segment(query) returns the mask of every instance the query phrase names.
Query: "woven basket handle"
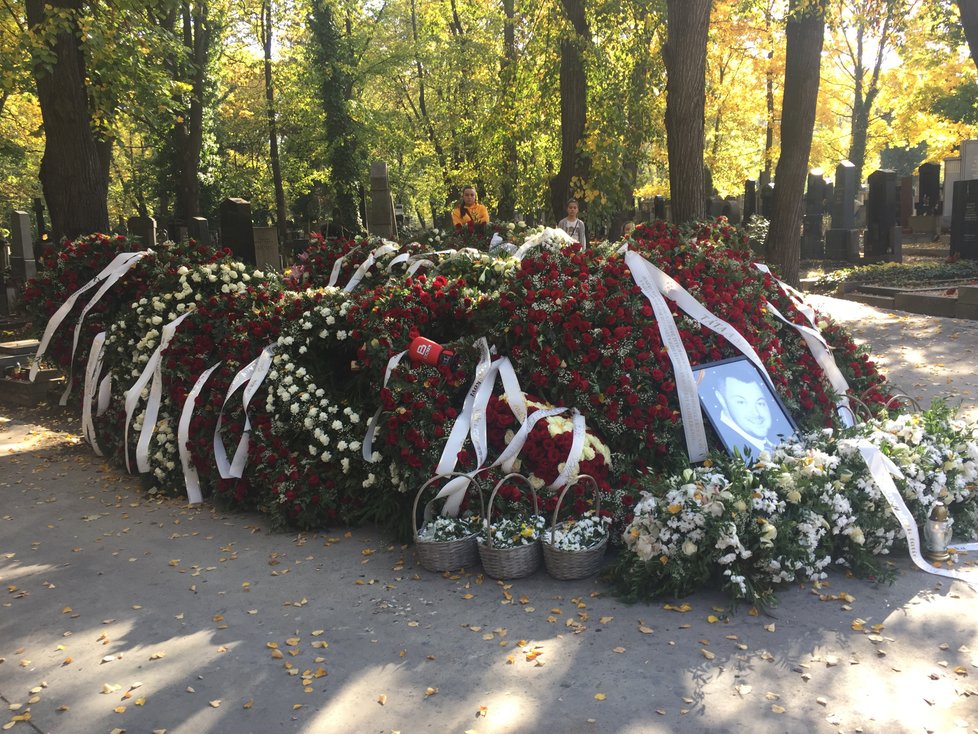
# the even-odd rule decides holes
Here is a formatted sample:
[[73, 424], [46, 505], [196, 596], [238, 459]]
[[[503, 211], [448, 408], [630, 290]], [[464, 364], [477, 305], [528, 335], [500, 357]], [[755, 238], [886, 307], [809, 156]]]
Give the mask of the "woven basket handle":
[[485, 517], [485, 521], [487, 530], [487, 544], [488, 548], [492, 549], [492, 533], [488, 531], [491, 527], [491, 514], [494, 501], [500, 487], [509, 480], [515, 478], [523, 480], [530, 490], [533, 501], [533, 510], [534, 514], [539, 514], [539, 505], [537, 495], [532, 485], [527, 477], [519, 473], [514, 472], [506, 475], [498, 481], [491, 492]]
[[551, 540], [556, 527], [558, 519], [558, 514], [566, 494], [572, 487], [582, 480], [587, 480], [592, 484], [595, 501], [594, 509], [596, 513], [600, 513], [600, 491], [597, 483], [593, 476], [585, 474], [580, 474], [572, 481], [565, 485], [559, 496], [553, 513], [551, 527]]
[[[479, 498], [481, 517], [485, 517], [485, 506], [483, 493], [476, 478], [480, 473], [487, 471], [490, 467], [485, 467], [473, 473], [454, 472], [435, 475], [424, 483], [416, 494], [413, 504], [412, 513], [412, 524], [414, 539], [417, 543], [420, 528], [418, 522], [418, 508], [419, 502], [424, 492], [429, 486], [436, 482], [457, 477], [468, 477], [472, 480], [466, 493], [474, 486], [477, 491]], [[437, 500], [433, 499], [427, 502], [424, 507], [424, 522], [428, 522], [433, 516], [432, 504]]]

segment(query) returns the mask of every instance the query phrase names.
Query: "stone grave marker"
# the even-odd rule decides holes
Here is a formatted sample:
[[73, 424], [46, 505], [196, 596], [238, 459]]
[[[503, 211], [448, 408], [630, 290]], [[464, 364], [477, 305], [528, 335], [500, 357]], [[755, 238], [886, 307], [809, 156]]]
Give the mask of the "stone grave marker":
[[960, 160], [961, 160], [959, 180], [967, 180], [978, 179], [978, 139], [969, 139], [960, 142]]
[[250, 201], [239, 198], [229, 198], [222, 201], [219, 208], [221, 246], [231, 250], [232, 254], [241, 262], [251, 265], [257, 265]]
[[824, 256], [823, 233], [823, 222], [826, 191], [826, 183], [821, 169], [811, 169], [808, 176], [805, 197], [805, 213], [803, 217], [803, 227], [801, 247], [801, 259], [820, 259]]
[[37, 271], [34, 250], [30, 217], [27, 212], [14, 210], [11, 214], [10, 232], [11, 230], [10, 261], [11, 275], [13, 280], [22, 283], [35, 276]]
[[739, 200], [735, 197], [729, 196], [724, 199], [721, 215], [727, 217], [730, 224], [737, 225], [741, 224], [742, 220], [741, 206]]
[[134, 216], [127, 219], [127, 226], [130, 238], [136, 239], [145, 246], [151, 248], [156, 245], [157, 237], [156, 220], [152, 217]]
[[276, 226], [260, 226], [253, 229], [253, 234], [256, 264], [261, 269], [271, 269], [277, 272], [282, 270], [282, 263]]
[[951, 228], [950, 251], [952, 256], [956, 255], [963, 259], [973, 260], [978, 258], [978, 180], [960, 180], [954, 183], [953, 200], [953, 216]]
[[952, 220], [954, 183], [960, 179], [961, 165], [961, 161], [960, 157], [952, 157], [944, 160], [944, 179], [942, 193], [942, 219], [941, 223], [943, 227], [950, 227]]
[[665, 198], [660, 195], [656, 195], [653, 199], [653, 216], [655, 220], [666, 220], [666, 205]]
[[831, 228], [825, 232], [825, 256], [830, 259], [854, 262], [859, 260], [859, 231], [855, 229], [855, 219], [854, 202], [858, 187], [855, 165], [849, 161], [842, 161], [837, 165], [831, 209]]
[[368, 226], [368, 231], [372, 234], [389, 239], [397, 239], [397, 227], [388, 176], [388, 168], [386, 162], [374, 160], [371, 164], [370, 173], [370, 204], [366, 219]]
[[898, 222], [902, 228], [906, 228], [910, 226], [910, 219], [914, 214], [914, 201], [913, 178], [909, 176], [900, 177], [897, 189], [898, 207]]
[[919, 194], [918, 199], [918, 213], [922, 215], [931, 215], [936, 213], [940, 200], [940, 176], [941, 168], [939, 164], [933, 163], [923, 163], [918, 169]]
[[197, 242], [198, 244], [209, 245], [210, 243], [209, 223], [206, 217], [192, 217], [189, 223], [188, 232], [189, 237]]
[[746, 222], [753, 216], [758, 213], [757, 190], [757, 181], [752, 179], [747, 179], [745, 183], [743, 211], [743, 220]]
[[866, 204], [867, 224], [865, 243], [865, 258], [870, 261], [889, 261], [902, 262], [901, 233], [898, 221], [898, 212], [896, 192], [896, 173], [891, 170], [877, 170], [868, 176], [869, 190]]
[[773, 182], [767, 184], [762, 188], [760, 198], [761, 202], [761, 216], [769, 220], [773, 217], [774, 190], [775, 185]]

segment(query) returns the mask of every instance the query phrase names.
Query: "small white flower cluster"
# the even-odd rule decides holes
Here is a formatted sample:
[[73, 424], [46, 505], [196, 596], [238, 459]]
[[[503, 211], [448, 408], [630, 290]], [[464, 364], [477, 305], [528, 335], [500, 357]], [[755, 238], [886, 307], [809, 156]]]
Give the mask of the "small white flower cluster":
[[534, 544], [539, 539], [546, 525], [546, 520], [543, 515], [533, 514], [517, 518], [505, 517], [490, 524], [486, 521], [482, 521], [486, 532], [479, 535], [478, 542], [482, 544], [487, 544], [487, 536], [491, 536], [492, 542], [492, 547], [502, 549]]
[[567, 551], [583, 551], [595, 546], [608, 536], [611, 518], [599, 515], [592, 509], [583, 514], [580, 518], [563, 521], [553, 528], [548, 528], [543, 535], [543, 541], [558, 550]]
[[418, 532], [418, 539], [422, 541], [435, 542], [443, 542], [463, 539], [471, 536], [478, 532], [481, 525], [478, 517], [470, 515], [459, 517], [438, 516], [424, 524]]

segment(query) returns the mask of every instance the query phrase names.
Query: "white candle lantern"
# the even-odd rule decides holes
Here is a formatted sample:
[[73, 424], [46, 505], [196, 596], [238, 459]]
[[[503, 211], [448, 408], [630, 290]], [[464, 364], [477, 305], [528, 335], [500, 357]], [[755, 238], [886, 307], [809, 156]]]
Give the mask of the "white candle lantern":
[[945, 561], [949, 559], [948, 545], [951, 541], [953, 520], [949, 515], [946, 506], [941, 502], [936, 502], [933, 507], [929, 518], [924, 522], [924, 536], [925, 556], [932, 561]]

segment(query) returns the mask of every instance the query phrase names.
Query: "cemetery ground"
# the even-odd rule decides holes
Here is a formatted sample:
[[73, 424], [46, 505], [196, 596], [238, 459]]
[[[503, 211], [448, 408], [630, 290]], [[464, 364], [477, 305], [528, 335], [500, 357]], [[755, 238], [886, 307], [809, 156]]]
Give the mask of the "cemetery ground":
[[[409, 546], [393, 545], [371, 529], [331, 528], [319, 533], [276, 534], [262, 518], [149, 497], [138, 480], [91, 454], [74, 415], [45, 408], [0, 408], [0, 594], [0, 698], [5, 706], [0, 725], [14, 732], [237, 732], [665, 732], [669, 731], [836, 732], [978, 732], [978, 593], [968, 585], [918, 572], [904, 556], [892, 558], [900, 573], [891, 586], [832, 572], [826, 582], [785, 587], [775, 609], [732, 608], [718, 592], [628, 606], [615, 599], [598, 579], [556, 582], [542, 570], [527, 579], [502, 583], [484, 576], [478, 568], [443, 576], [422, 570]], [[913, 315], [825, 297], [813, 297], [816, 306], [840, 319], [871, 348], [894, 384], [923, 404], [942, 396], [978, 419], [978, 322]]]

